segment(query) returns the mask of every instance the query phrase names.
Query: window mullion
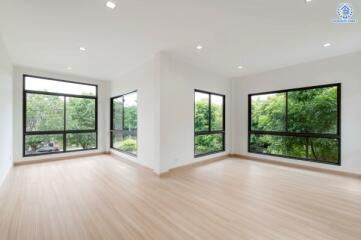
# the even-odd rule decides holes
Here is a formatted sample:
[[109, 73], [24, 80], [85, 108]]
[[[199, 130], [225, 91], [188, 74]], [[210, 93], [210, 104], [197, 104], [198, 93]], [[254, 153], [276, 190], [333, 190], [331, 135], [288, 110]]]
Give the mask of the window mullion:
[[208, 129], [211, 134], [212, 129], [211, 128], [211, 94], [207, 94], [209, 95], [209, 100], [208, 98], [209, 103], [208, 110], [209, 108], [208, 112], [209, 110], [208, 115]]
[[285, 112], [285, 131], [288, 132], [288, 92], [287, 90], [285, 97], [286, 97]]
[[125, 123], [124, 117], [124, 113], [125, 113], [124, 109], [125, 99], [123, 95], [122, 100], [122, 131], [124, 131], [124, 121]]
[[64, 96], [63, 98], [64, 106], [64, 127], [63, 142], [63, 151], [65, 152], [67, 151], [66, 147], [67, 149], [66, 136], [66, 116], [67, 118], [66, 111], [66, 103], [67, 97]]

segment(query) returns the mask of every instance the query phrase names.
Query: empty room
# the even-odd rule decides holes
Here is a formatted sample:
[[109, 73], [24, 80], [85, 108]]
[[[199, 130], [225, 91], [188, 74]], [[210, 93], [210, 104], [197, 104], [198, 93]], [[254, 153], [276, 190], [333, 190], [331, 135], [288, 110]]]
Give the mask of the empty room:
[[309, 0], [108, 0], [0, 0], [0, 240], [284, 240], [361, 240], [361, 1]]

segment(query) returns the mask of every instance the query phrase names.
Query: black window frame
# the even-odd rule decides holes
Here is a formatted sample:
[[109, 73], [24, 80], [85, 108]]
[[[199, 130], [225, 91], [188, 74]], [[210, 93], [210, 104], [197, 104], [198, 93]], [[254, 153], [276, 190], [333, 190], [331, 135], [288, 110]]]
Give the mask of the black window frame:
[[[39, 76], [26, 74], [23, 74], [23, 157], [45, 156], [55, 154], [61, 154], [75, 152], [87, 151], [98, 150], [98, 86], [99, 85], [59, 79]], [[27, 131], [26, 127], [27, 121], [27, 94], [35, 94], [53, 96], [57, 96], [64, 97], [64, 130], [46, 131]], [[91, 99], [95, 100], [95, 128], [87, 130], [66, 130], [66, 97], [82, 98], [87, 99]], [[91, 96], [72, 94], [59, 93], [44, 91], [30, 90], [26, 90], [26, 77], [62, 82], [71, 83], [90, 86], [94, 86], [96, 89], [96, 96]], [[56, 152], [52, 152], [33, 154], [26, 154], [25, 145], [26, 147], [26, 136], [37, 135], [51, 135], [49, 134], [59, 135], [61, 134], [63, 138], [63, 151]], [[85, 149], [67, 150], [67, 134], [72, 134], [81, 133], [96, 133], [96, 146], [93, 148]]]
[[[112, 97], [111, 96], [110, 103], [110, 148], [116, 151], [129, 155], [133, 157], [137, 157], [138, 155], [138, 109], [138, 90], [133, 90], [135, 91], [128, 92], [124, 94], [119, 95]], [[123, 133], [128, 131], [124, 131], [124, 96], [129, 95], [134, 93], [137, 93], [137, 127], [135, 132], [137, 137], [137, 145], [136, 154], [116, 148], [113, 147], [113, 133]], [[123, 98], [122, 117], [122, 130], [116, 129], [113, 128], [113, 104], [114, 100], [119, 98], [121, 97]]]
[[[214, 154], [222, 152], [225, 152], [226, 138], [226, 108], [226, 95], [207, 91], [196, 89], [195, 88], [193, 97], [194, 105], [194, 114], [193, 118], [194, 122], [194, 157], [196, 158]], [[196, 110], [196, 106], [195, 95], [198, 91], [198, 93], [208, 94], [209, 95], [208, 102], [209, 100], [208, 107], [209, 107], [208, 112], [209, 112], [208, 117], [208, 130], [206, 131], [196, 131], [195, 126], [196, 116], [195, 112]], [[222, 148], [221, 150], [213, 151], [208, 153], [200, 154], [196, 154], [196, 147], [195, 140], [197, 136], [207, 135], [211, 135], [213, 134], [222, 134], [223, 142]], [[221, 130], [212, 130], [211, 117], [211, 95], [214, 95], [219, 96], [223, 98], [223, 129]]]
[[[280, 157], [290, 159], [312, 162], [341, 166], [341, 102], [341, 83], [335, 83], [331, 84], [328, 84], [297, 88], [286, 89], [282, 90], [272, 91], [257, 93], [249, 94], [248, 97], [248, 152], [256, 154], [272, 156]], [[288, 131], [288, 92], [307, 90], [322, 88], [326, 88], [328, 87], [337, 87], [337, 127], [336, 134], [312, 133], [297, 133]], [[251, 134], [260, 135], [283, 136], [298, 137], [302, 137], [307, 139], [311, 138], [330, 139], [334, 139], [338, 141], [338, 163], [317, 160], [308, 158], [292, 157], [284, 155], [264, 153], [256, 152], [251, 150]], [[285, 107], [285, 131], [266, 131], [252, 130], [252, 96], [262, 95], [269, 94], [276, 94], [279, 93], [285, 93], [286, 100]]]

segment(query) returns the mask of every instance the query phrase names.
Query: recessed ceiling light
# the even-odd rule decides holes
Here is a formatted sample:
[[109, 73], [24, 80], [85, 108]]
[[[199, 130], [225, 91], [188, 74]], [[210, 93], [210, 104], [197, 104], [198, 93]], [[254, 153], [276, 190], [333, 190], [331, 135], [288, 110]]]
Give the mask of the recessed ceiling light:
[[324, 47], [326, 48], [331, 46], [331, 43], [324, 43], [323, 46]]
[[72, 68], [73, 67], [69, 66], [68, 65], [67, 70], [72, 70]]
[[87, 48], [83, 47], [78, 48], [81, 50], [79, 51], [86, 51], [86, 49]]
[[306, 3], [309, 3], [313, 0], [305, 0]]
[[236, 67], [239, 69], [243, 69], [244, 67], [240, 65], [241, 66]]
[[107, 0], [106, 5], [107, 7], [113, 9], [117, 6], [116, 5], [114, 2], [108, 1]]
[[203, 48], [203, 46], [202, 45], [198, 45], [196, 48], [198, 49], [196, 50], [202, 50]]

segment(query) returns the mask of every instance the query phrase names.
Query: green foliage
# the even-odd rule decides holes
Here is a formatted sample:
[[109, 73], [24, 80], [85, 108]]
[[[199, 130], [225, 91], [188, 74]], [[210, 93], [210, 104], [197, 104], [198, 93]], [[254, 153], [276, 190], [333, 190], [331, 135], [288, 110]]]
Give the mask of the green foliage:
[[[209, 125], [208, 120], [209, 122], [209, 107], [208, 100], [200, 100], [202, 101], [197, 101], [195, 104], [195, 131], [197, 132], [204, 131], [208, 131]], [[223, 107], [222, 105], [212, 104], [211, 107], [211, 126], [212, 130], [223, 130]]]
[[64, 107], [63, 102], [65, 98], [56, 96], [35, 94], [27, 94], [27, 99], [26, 112], [27, 116], [26, 123], [26, 127], [27, 131], [38, 131], [59, 130], [63, 130], [64, 126]]
[[112, 147], [119, 150], [130, 153], [135, 155], [137, 152], [137, 138], [136, 134], [137, 126], [137, 93], [131, 93], [118, 98], [113, 100], [113, 120], [112, 118], [113, 125], [113, 129], [118, 131], [112, 133]]
[[198, 155], [204, 154], [212, 152], [221, 151], [223, 148], [223, 136], [220, 134], [215, 134], [211, 135], [204, 135], [196, 136], [195, 139], [195, 154]]
[[95, 129], [95, 99], [77, 98], [76, 98], [70, 97], [72, 98], [67, 98], [66, 107], [66, 126], [67, 130], [90, 130]]
[[112, 104], [113, 110], [113, 121], [112, 119], [113, 125], [113, 129], [122, 130], [123, 128], [122, 124], [123, 124], [122, 118], [123, 110], [123, 97], [118, 98], [113, 100], [113, 106]]
[[121, 135], [117, 135], [115, 139], [113, 139], [113, 147], [120, 150], [134, 154], [138, 153], [137, 152], [137, 141], [135, 137], [129, 136], [124, 136], [124, 139]]
[[195, 107], [195, 130], [196, 132], [203, 131], [207, 131], [209, 127], [209, 104], [208, 100], [204, 99], [204, 100], [197, 101]]
[[34, 152], [38, 149], [44, 147], [48, 147], [49, 145], [53, 145], [54, 152], [55, 151], [63, 151], [63, 142], [62, 135], [28, 135], [25, 140], [26, 144], [25, 149], [30, 152]]
[[285, 130], [285, 117], [286, 115], [285, 110], [286, 106], [285, 93], [280, 93], [278, 94], [270, 95], [267, 99], [263, 100], [264, 99], [256, 99], [252, 98], [252, 130], [267, 131], [281, 131]]
[[67, 149], [69, 150], [84, 149], [88, 149], [95, 148], [96, 146], [96, 134], [94, 133], [76, 133], [72, 134], [67, 134]]
[[[298, 91], [292, 91], [288, 93], [288, 131], [300, 133], [328, 133], [335, 134], [337, 131], [337, 87], [329, 87], [327, 88], [321, 88]], [[333, 139], [329, 139], [264, 135], [257, 135], [251, 134], [250, 151], [299, 158], [306, 158], [321, 161], [334, 162], [338, 162], [338, 151], [337, 140]], [[286, 131], [286, 106], [285, 93], [269, 95], [268, 97], [252, 99], [252, 130], [273, 131]]]
[[[211, 112], [209, 112], [209, 104], [208, 99], [203, 99], [195, 102], [195, 132], [205, 131], [209, 131], [209, 113], [211, 118], [211, 130], [223, 130], [223, 105], [219, 104], [211, 103]], [[200, 135], [195, 137], [195, 154], [198, 155], [214, 152], [221, 151], [223, 148], [223, 134], [210, 134], [208, 135]]]
[[295, 91], [289, 93], [288, 102], [289, 105], [288, 110], [288, 128], [290, 132], [332, 133], [336, 134], [337, 126], [337, 90], [336, 86], [331, 88], [324, 88], [312, 89], [305, 91]]
[[137, 106], [131, 105], [133, 106], [130, 106], [124, 107], [124, 130], [128, 130], [129, 131], [137, 129]]
[[[64, 130], [64, 97], [38, 94], [27, 94], [26, 112], [27, 116], [26, 123], [26, 127], [27, 131], [60, 131]], [[66, 102], [66, 126], [67, 130], [91, 130], [95, 129], [95, 99], [92, 99], [69, 97]], [[37, 149], [55, 144], [57, 146], [61, 149], [63, 149], [63, 135], [30, 135], [26, 137], [26, 143], [25, 150], [30, 153], [34, 153]], [[81, 134], [67, 134], [67, 148], [70, 149], [78, 148], [87, 149], [95, 147], [96, 143], [96, 133], [83, 133]]]

